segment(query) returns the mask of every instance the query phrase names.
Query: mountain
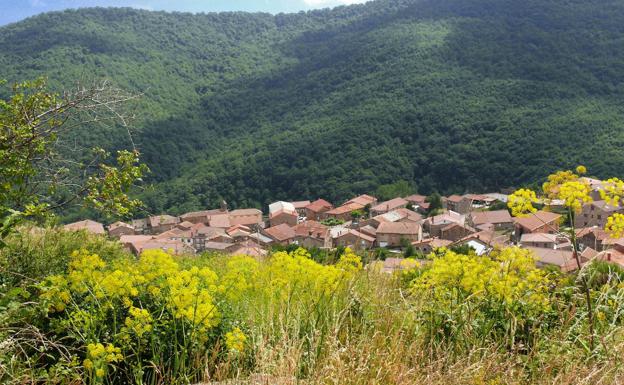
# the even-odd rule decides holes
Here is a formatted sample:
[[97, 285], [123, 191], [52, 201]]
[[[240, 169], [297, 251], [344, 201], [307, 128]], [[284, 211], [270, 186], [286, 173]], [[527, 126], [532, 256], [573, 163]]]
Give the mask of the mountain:
[[[608, 0], [378, 0], [363, 4], [304, 13], [271, 15], [242, 13], [194, 14], [99, 8], [44, 14], [0, 29], [0, 78], [16, 81], [45, 75], [56, 88], [70, 86], [76, 79], [109, 78], [118, 86], [144, 94], [138, 109], [136, 141], [152, 171], [153, 188], [143, 194], [151, 210], [176, 212], [216, 205], [223, 199], [235, 206], [258, 206], [277, 199], [314, 199], [321, 196], [335, 201], [402, 181], [422, 193], [484, 191], [537, 181], [555, 169], [583, 164], [599, 177], [623, 174], [624, 160], [624, 2]], [[126, 144], [124, 133], [91, 130], [79, 140], [115, 148]]]

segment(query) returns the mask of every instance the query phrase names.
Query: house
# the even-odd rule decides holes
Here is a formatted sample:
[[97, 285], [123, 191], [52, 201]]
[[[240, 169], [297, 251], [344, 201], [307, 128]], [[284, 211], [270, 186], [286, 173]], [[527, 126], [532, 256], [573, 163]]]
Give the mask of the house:
[[496, 232], [486, 230], [471, 234], [449, 245], [452, 247], [468, 246], [475, 250], [476, 255], [481, 255], [489, 253], [492, 249], [496, 248], [498, 249], [508, 246], [509, 237], [504, 235], [497, 234]]
[[230, 225], [244, 225], [252, 228], [256, 227], [260, 227], [263, 221], [262, 218], [262, 211], [252, 208], [246, 209], [240, 209], [234, 210], [229, 212], [229, 217]]
[[101, 223], [91, 220], [86, 219], [88, 220], [84, 220], [67, 224], [63, 226], [64, 230], [71, 231], [79, 231], [84, 230], [92, 234], [101, 235], [107, 234], [104, 227]]
[[466, 214], [471, 211], [472, 203], [471, 199], [465, 196], [451, 195], [451, 196], [442, 198], [442, 204], [443, 208], [452, 211], [462, 214]]
[[110, 237], [117, 238], [121, 237], [123, 235], [135, 235], [135, 228], [131, 225], [125, 222], [117, 221], [108, 226], [108, 233]]
[[557, 249], [558, 241], [558, 237], [556, 234], [544, 233], [526, 233], [521, 235], [520, 242], [520, 246], [527, 248], [528, 247]]
[[415, 250], [423, 254], [429, 254], [436, 249], [449, 246], [452, 242], [448, 240], [445, 240], [437, 238], [427, 238], [416, 242], [412, 242], [412, 246], [414, 246]]
[[513, 219], [507, 210], [496, 210], [494, 211], [473, 211], [468, 217], [472, 226], [480, 229], [491, 228], [500, 231], [513, 230], [514, 224]]
[[430, 237], [440, 237], [441, 230], [451, 224], [456, 223], [464, 226], [466, 220], [464, 215], [452, 211], [448, 211], [425, 219], [423, 222], [424, 229], [428, 232]]
[[208, 223], [210, 227], [227, 229], [228, 228], [232, 226], [232, 224], [230, 220], [230, 215], [226, 213], [222, 213], [224, 214], [211, 215]]
[[182, 230], [178, 228], [172, 228], [172, 229], [164, 232], [153, 237], [153, 239], [163, 239], [179, 241], [191, 247], [193, 246], [193, 232], [190, 230]]
[[211, 241], [205, 243], [205, 247], [204, 251], [208, 252], [225, 254], [229, 254], [230, 250], [234, 249], [236, 246], [236, 244], [232, 243], [215, 242]]
[[268, 251], [263, 248], [259, 245], [254, 242], [248, 241], [243, 243], [237, 244], [227, 250], [230, 255], [244, 255], [256, 258], [262, 258], [267, 257]]
[[228, 235], [224, 228], [210, 227], [203, 224], [197, 224], [191, 229], [193, 236], [193, 247], [198, 251], [204, 251], [206, 242], [233, 243], [234, 239]]
[[414, 194], [404, 198], [409, 203], [415, 206], [417, 206], [421, 204], [426, 202], [426, 199], [427, 197], [423, 195]]
[[235, 243], [238, 242], [247, 240], [252, 232], [252, 231], [249, 227], [242, 225], [235, 225], [233, 226], [232, 226], [226, 230], [227, 235], [231, 237], [234, 241]]
[[372, 248], [375, 241], [375, 238], [365, 234], [353, 229], [348, 229], [344, 228], [334, 238], [334, 247], [349, 247], [355, 250], [364, 250]]
[[[614, 249], [608, 249], [610, 250], [605, 250], [601, 252], [598, 252], [588, 259], [594, 259], [619, 265], [620, 267], [624, 267], [624, 252]], [[585, 258], [590, 257], [584, 253], [582, 254]]]
[[197, 224], [188, 221], [184, 221], [179, 223], [174, 227], [183, 230], [189, 230], [195, 226]]
[[527, 216], [514, 218], [514, 234], [517, 240], [521, 238], [522, 234], [529, 233], [557, 233], [559, 230], [559, 222], [561, 218], [561, 215], [555, 213], [544, 211], [538, 211]]
[[401, 208], [379, 215], [375, 216], [366, 222], [368, 224], [376, 228], [383, 222], [411, 222], [420, 223], [422, 220], [422, 215], [406, 208]]
[[145, 234], [149, 232], [149, 222], [148, 218], [141, 218], [139, 219], [133, 219], [130, 223], [130, 225], [134, 228], [135, 232], [135, 234]]
[[359, 231], [374, 238], [376, 238], [376, 227], [374, 227], [370, 225], [366, 225], [357, 229]]
[[471, 234], [477, 233], [477, 230], [465, 224], [461, 224], [456, 222], [453, 222], [444, 227], [440, 228], [439, 238], [448, 240], [452, 241], [456, 241], [465, 237]]
[[343, 205], [333, 209], [325, 212], [324, 215], [325, 218], [332, 218], [345, 221], [348, 221], [352, 219], [352, 212], [358, 210], [363, 210], [365, 206], [360, 203], [352, 202], [348, 202]]
[[149, 230], [152, 234], [159, 234], [163, 232], [167, 231], [175, 227], [180, 221], [180, 218], [165, 214], [161, 214], [163, 215], [152, 216], [148, 218], [148, 222]]
[[265, 235], [273, 239], [276, 243], [284, 246], [293, 243], [295, 238], [296, 234], [292, 227], [291, 227], [286, 224], [281, 224], [276, 226], [267, 228], [263, 230]]
[[305, 201], [298, 201], [290, 202], [301, 218], [306, 216], [306, 207], [310, 205], [312, 203], [308, 200], [303, 200]]
[[325, 218], [324, 213], [334, 208], [332, 204], [322, 199], [318, 199], [305, 207], [305, 215], [308, 220], [312, 220], [319, 221]]
[[193, 247], [179, 240], [163, 238], [156, 238], [155, 236], [145, 235], [125, 235], [120, 237], [120, 242], [135, 255], [139, 255], [146, 250], [162, 250], [174, 254], [181, 255], [186, 254], [191, 255], [196, 253]]
[[496, 199], [486, 195], [480, 194], [466, 194], [465, 197], [471, 201], [471, 207], [474, 208], [479, 209], [486, 208], [490, 206], [495, 202], [497, 201]]
[[309, 248], [313, 247], [320, 248], [331, 248], [331, 240], [329, 227], [326, 226], [318, 222], [312, 220], [310, 221], [303, 222], [293, 227], [295, 234], [295, 238], [293, 243]]
[[411, 242], [419, 241], [422, 240], [422, 227], [420, 224], [412, 222], [384, 222], [379, 225], [376, 232], [377, 242], [380, 247], [397, 247], [402, 246], [402, 241], [405, 240]]
[[[574, 256], [573, 251], [569, 250], [542, 248], [528, 247], [527, 249], [533, 253], [537, 259], [536, 263], [538, 267], [550, 266], [554, 266], [558, 268], [563, 272], [570, 272], [578, 269], [578, 265]], [[578, 257], [581, 259], [581, 266], [585, 264], [587, 260], [581, 256]]]
[[613, 206], [608, 204], [603, 200], [596, 201], [593, 201], [583, 205], [581, 212], [575, 216], [575, 225], [577, 228], [584, 227], [590, 227], [594, 226], [603, 227], [606, 225], [608, 217], [615, 213], [624, 213], [624, 207], [620, 206]]
[[609, 243], [610, 235], [602, 228], [595, 226], [591, 227], [583, 228], [576, 230], [576, 237], [580, 250], [587, 248], [591, 248], [597, 251], [601, 251], [605, 249], [603, 242]]
[[294, 209], [291, 211], [287, 211], [283, 209], [273, 212], [269, 213], [269, 221], [271, 228], [280, 224], [286, 224], [292, 227], [293, 226], [297, 225], [299, 216], [298, 212]]
[[198, 223], [208, 224], [212, 216], [217, 215], [227, 214], [227, 210], [224, 206], [220, 209], [216, 209], [197, 211], [186, 213], [180, 216], [180, 220], [190, 222], [194, 224], [200, 224]]
[[586, 177], [581, 177], [580, 180], [590, 186], [590, 195], [594, 201], [598, 201], [602, 199], [601, 191], [603, 191], [605, 187], [605, 181], [597, 179]]
[[370, 213], [372, 216], [381, 215], [400, 208], [404, 208], [410, 203], [403, 198], [398, 197], [378, 204], [370, 208]]
[[374, 206], [377, 202], [377, 198], [374, 197], [369, 195], [364, 194], [359, 196], [358, 196], [349, 200], [345, 204], [351, 203], [355, 203], [360, 205], [364, 207], [368, 205], [370, 207]]
[[249, 235], [249, 239], [252, 240], [260, 246], [263, 247], [269, 247], [274, 242], [273, 239], [259, 232], [253, 232]]

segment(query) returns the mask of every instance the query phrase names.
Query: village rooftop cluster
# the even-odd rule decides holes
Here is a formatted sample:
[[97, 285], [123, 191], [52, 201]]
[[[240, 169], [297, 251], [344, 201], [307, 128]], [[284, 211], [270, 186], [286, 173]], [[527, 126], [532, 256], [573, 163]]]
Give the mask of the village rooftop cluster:
[[[97, 234], [105, 234], [120, 241], [126, 248], [137, 255], [148, 249], [162, 249], [178, 254], [193, 254], [205, 252], [262, 257], [275, 245], [286, 246], [295, 244], [303, 247], [329, 250], [340, 247], [349, 247], [360, 252], [384, 248], [398, 255], [407, 248], [425, 255], [440, 247], [471, 247], [478, 256], [489, 253], [492, 249], [515, 245], [532, 250], [540, 266], [552, 265], [566, 272], [575, 270], [577, 266], [569, 239], [560, 235], [562, 202], [552, 201], [542, 209], [525, 217], [513, 218], [505, 208], [493, 209], [507, 203], [507, 195], [498, 193], [454, 195], [441, 198], [442, 209], [428, 217], [430, 205], [422, 194], [400, 197], [381, 202], [371, 195], [360, 195], [336, 206], [324, 199], [291, 202], [279, 201], [268, 205], [268, 215], [255, 208], [229, 210], [225, 202], [217, 209], [190, 212], [177, 217], [165, 214], [124, 222], [115, 222], [105, 228], [103, 224], [88, 219], [65, 225], [66, 230], [85, 230]], [[615, 212], [624, 213], [624, 207], [607, 205], [600, 197], [601, 181], [586, 178], [592, 187], [594, 201], [585, 205], [575, 219], [582, 264], [594, 258], [624, 265], [624, 238], [612, 238], [603, 230], [608, 217]], [[400, 268], [400, 258], [387, 258], [386, 270]]]

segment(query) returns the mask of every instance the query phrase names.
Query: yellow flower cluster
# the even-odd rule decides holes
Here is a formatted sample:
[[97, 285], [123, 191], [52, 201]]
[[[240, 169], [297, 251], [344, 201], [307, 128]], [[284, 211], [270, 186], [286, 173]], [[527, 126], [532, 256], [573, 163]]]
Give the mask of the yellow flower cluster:
[[546, 182], [544, 182], [542, 187], [545, 194], [547, 198], [554, 199], [558, 199], [559, 192], [562, 185], [567, 182], [579, 181], [579, 176], [571, 171], [567, 170], [565, 171], [559, 171], [555, 173], [548, 176]]
[[537, 312], [549, 306], [547, 291], [549, 281], [544, 272], [535, 266], [535, 259], [528, 250], [513, 247], [505, 249], [490, 257], [460, 254], [447, 250], [440, 256], [434, 258], [430, 266], [424, 268], [424, 272], [412, 282], [412, 292], [431, 301], [431, 306], [445, 305], [455, 298], [457, 292], [462, 293], [463, 300], [471, 299], [473, 301], [497, 301], [508, 308], [522, 307], [524, 312]]
[[614, 238], [621, 238], [624, 234], [624, 214], [619, 213], [615, 213], [609, 217], [605, 226], [605, 229], [610, 236]]
[[120, 349], [111, 344], [106, 345], [106, 348], [103, 344], [99, 343], [91, 343], [87, 345], [87, 357], [83, 362], [83, 366], [90, 371], [94, 369], [96, 377], [103, 377], [106, 373], [109, 364], [113, 364], [122, 360], [123, 356]]
[[236, 353], [240, 353], [244, 351], [245, 345], [247, 338], [245, 334], [237, 327], [231, 331], [226, 333], [225, 337], [225, 341], [227, 349], [232, 352]]
[[624, 182], [618, 178], [610, 178], [603, 184], [603, 188], [600, 192], [601, 198], [611, 205], [615, 206], [619, 206], [624, 195]]
[[220, 315], [215, 304], [213, 295], [218, 291], [217, 282], [217, 276], [213, 271], [208, 268], [199, 268], [194, 266], [189, 270], [180, 270], [176, 274], [167, 276], [168, 292], [169, 292], [168, 303], [176, 318], [182, 318], [187, 320], [194, 326], [204, 329], [208, 329], [218, 324]]
[[575, 170], [578, 175], [583, 175], [587, 173], [587, 170], [585, 166], [581, 165], [578, 165]]
[[513, 216], [523, 216], [537, 211], [537, 209], [533, 207], [533, 203], [537, 203], [537, 198], [535, 192], [529, 189], [520, 189], [508, 196], [508, 201], [507, 205], [511, 210]]
[[152, 331], [152, 324], [153, 320], [150, 312], [146, 309], [142, 309], [134, 307], [129, 308], [129, 315], [125, 321], [125, 325], [127, 329], [135, 334], [140, 338], [142, 337], [144, 333]]
[[575, 211], [580, 211], [583, 205], [592, 201], [593, 200], [590, 195], [591, 191], [591, 188], [589, 184], [580, 180], [570, 181], [565, 182], [560, 186], [557, 198], [564, 201], [565, 206]]

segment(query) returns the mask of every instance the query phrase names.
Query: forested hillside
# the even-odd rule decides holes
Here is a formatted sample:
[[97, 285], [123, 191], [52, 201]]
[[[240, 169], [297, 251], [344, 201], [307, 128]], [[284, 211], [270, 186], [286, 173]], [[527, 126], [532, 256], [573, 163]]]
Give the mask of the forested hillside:
[[[144, 194], [151, 211], [179, 211], [215, 205], [224, 197], [232, 206], [264, 204], [274, 199], [308, 199], [321, 196], [336, 201], [358, 192], [374, 192], [379, 186], [405, 180], [423, 193], [489, 190], [537, 180], [553, 169], [584, 163], [600, 176], [624, 173], [624, 22], [624, 2], [605, 0], [550, 0], [517, 2], [509, 0], [380, 0], [360, 5], [289, 15], [231, 13], [194, 15], [121, 9], [89, 9], [41, 15], [0, 29], [0, 77], [11, 82], [46, 75], [55, 87], [68, 87], [78, 79], [109, 78], [122, 88], [146, 94], [138, 105], [135, 140], [151, 170], [154, 187]], [[92, 130], [89, 137], [77, 139], [113, 148], [128, 145], [123, 130]]]

